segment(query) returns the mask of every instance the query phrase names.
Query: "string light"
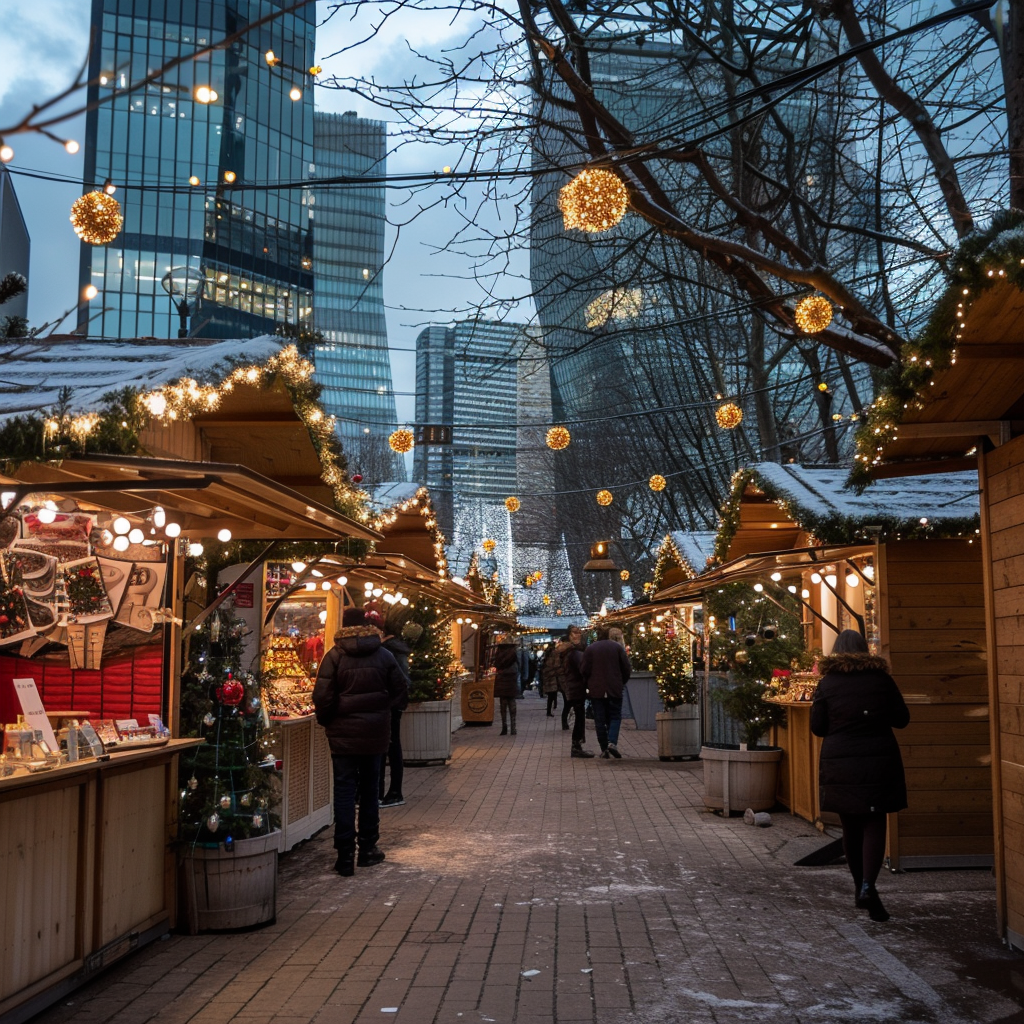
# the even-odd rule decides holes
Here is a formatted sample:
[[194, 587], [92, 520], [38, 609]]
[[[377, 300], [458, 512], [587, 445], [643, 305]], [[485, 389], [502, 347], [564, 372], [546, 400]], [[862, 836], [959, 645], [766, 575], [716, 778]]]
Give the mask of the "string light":
[[563, 426], [553, 426], [547, 431], [546, 438], [546, 443], [549, 448], [556, 451], [563, 450], [568, 447], [571, 441], [571, 435], [567, 428]]
[[521, 505], [519, 499], [513, 496], [511, 496], [506, 498], [504, 503], [505, 507], [509, 513], [515, 513], [520, 509]]
[[483, 540], [482, 547], [485, 553], [489, 555], [489, 554], [493, 553], [496, 547], [496, 542], [492, 539], [488, 539]]
[[743, 418], [743, 413], [739, 406], [734, 403], [728, 402], [716, 408], [715, 417], [718, 424], [722, 429], [731, 430], [739, 426]]
[[804, 333], [813, 335], [819, 333], [827, 328], [833, 319], [833, 309], [831, 304], [824, 296], [812, 295], [801, 299], [797, 304], [795, 310], [795, 318], [797, 325]]
[[657, 492], [664, 491], [667, 485], [666, 478], [660, 474], [653, 474], [649, 480], [649, 486], [652, 491]]
[[70, 219], [75, 232], [82, 241], [94, 245], [105, 245], [112, 241], [122, 229], [123, 221], [120, 203], [113, 197], [106, 194], [102, 191], [94, 191], [80, 197], [72, 205]]
[[409, 452], [414, 446], [414, 436], [411, 430], [402, 428], [395, 431], [390, 434], [388, 441], [390, 448], [397, 453], [402, 454]]
[[12, 147], [7, 144], [0, 146], [0, 163], [8, 163], [12, 161], [15, 155]]
[[596, 168], [587, 168], [582, 171], [570, 182], [560, 190], [558, 203], [566, 230], [575, 228], [590, 233], [599, 233], [610, 229], [621, 221], [628, 207], [629, 199], [627, 189], [619, 177], [610, 171]]
[[613, 500], [613, 495], [608, 489], [603, 489], [598, 491], [595, 497], [598, 504], [604, 507], [609, 506]]
[[623, 582], [627, 582], [630, 578], [630, 573], [628, 569], [622, 569], [619, 574], [620, 578]]

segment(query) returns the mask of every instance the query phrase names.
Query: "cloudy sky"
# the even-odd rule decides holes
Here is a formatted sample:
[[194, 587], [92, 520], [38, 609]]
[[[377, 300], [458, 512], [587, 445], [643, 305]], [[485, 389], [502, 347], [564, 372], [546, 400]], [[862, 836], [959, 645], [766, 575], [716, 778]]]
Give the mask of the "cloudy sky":
[[[451, 233], [451, 213], [439, 208], [404, 228], [384, 279], [394, 380], [400, 419], [412, 421], [413, 398], [415, 370], [412, 349], [422, 322], [446, 322], [451, 317], [439, 311], [463, 308], [480, 298], [466, 279], [466, 264], [454, 256], [434, 252], [437, 240]], [[34, 0], [30, 3], [0, 0], [0, 124], [8, 124], [24, 115], [33, 104], [63, 89], [73, 78], [87, 51], [90, 4], [84, 0]], [[19, 175], [14, 181], [33, 242], [29, 315], [33, 324], [55, 319], [77, 303], [78, 241], [68, 221], [68, 209], [80, 193], [80, 185], [38, 181]], [[368, 34], [365, 26], [336, 15], [317, 32], [317, 55], [327, 74], [374, 76], [379, 81], [393, 81], [410, 69], [409, 38], [422, 51], [438, 52], [465, 36], [466, 28], [450, 23], [450, 14], [420, 12], [387, 22], [374, 38], [336, 58], [328, 56]], [[81, 176], [83, 153], [71, 157], [58, 145], [39, 136], [21, 135], [9, 140], [17, 152], [12, 167]], [[408, 146], [389, 157], [390, 172], [432, 171], [457, 162], [457, 154], [446, 153], [443, 147]], [[362, 116], [388, 120], [388, 115], [356, 95], [327, 89], [317, 89], [317, 106], [334, 112], [354, 110]], [[389, 192], [389, 217], [397, 222], [408, 220], [407, 193]], [[56, 129], [63, 137], [84, 140], [84, 118], [65, 123]], [[527, 272], [528, 258], [524, 251], [513, 266], [518, 273]], [[522, 291], [522, 282], [508, 282], [509, 293]], [[317, 3], [321, 19], [327, 14], [327, 3]], [[361, 6], [362, 10], [377, 11], [377, 4]]]

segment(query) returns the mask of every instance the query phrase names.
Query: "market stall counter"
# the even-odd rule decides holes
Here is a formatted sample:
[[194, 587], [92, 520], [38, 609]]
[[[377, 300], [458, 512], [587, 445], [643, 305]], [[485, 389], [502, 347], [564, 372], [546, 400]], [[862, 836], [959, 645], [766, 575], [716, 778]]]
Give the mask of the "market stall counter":
[[132, 950], [168, 932], [175, 922], [175, 857], [172, 845], [177, 829], [177, 763], [180, 752], [203, 741], [171, 739], [161, 746], [113, 753], [106, 758], [73, 762], [41, 772], [25, 772], [0, 779], [0, 1023], [19, 1024], [53, 1003]]

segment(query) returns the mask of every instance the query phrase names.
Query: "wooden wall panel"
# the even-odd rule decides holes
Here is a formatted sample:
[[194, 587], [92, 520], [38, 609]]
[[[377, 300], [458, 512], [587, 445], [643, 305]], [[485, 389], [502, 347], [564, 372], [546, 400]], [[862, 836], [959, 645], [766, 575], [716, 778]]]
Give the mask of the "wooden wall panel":
[[892, 542], [885, 544], [885, 655], [889, 658], [894, 676], [910, 707], [911, 725], [897, 733], [907, 775], [908, 808], [900, 813], [892, 829], [889, 852], [894, 866], [914, 866], [915, 861], [933, 866], [981, 861], [992, 856], [993, 846], [987, 644], [981, 545], [966, 539]]
[[995, 656], [991, 659], [989, 677], [994, 763], [993, 779], [996, 846], [997, 910], [999, 931], [1016, 947], [1024, 947], [1024, 753], [1024, 561], [1024, 437], [1018, 437], [992, 451], [979, 453], [983, 537], [985, 560], [989, 642]]

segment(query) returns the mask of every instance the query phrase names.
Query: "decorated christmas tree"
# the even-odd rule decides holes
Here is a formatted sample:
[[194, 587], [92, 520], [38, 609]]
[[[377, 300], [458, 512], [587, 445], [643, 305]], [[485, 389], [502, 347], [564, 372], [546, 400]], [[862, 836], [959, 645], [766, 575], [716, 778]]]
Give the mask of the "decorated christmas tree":
[[268, 834], [277, 826], [271, 811], [271, 774], [275, 764], [268, 751], [264, 731], [266, 723], [258, 682], [254, 676], [241, 670], [244, 622], [219, 609], [190, 638], [188, 667], [182, 678], [182, 734], [203, 737], [207, 742], [182, 758], [180, 837], [191, 844], [230, 846], [235, 840]]
[[435, 607], [429, 607], [424, 604], [418, 607], [411, 606], [399, 615], [388, 615], [388, 632], [399, 633], [412, 650], [409, 656], [410, 678], [409, 700], [415, 702], [442, 700], [452, 697], [455, 660], [452, 649], [448, 617]]

